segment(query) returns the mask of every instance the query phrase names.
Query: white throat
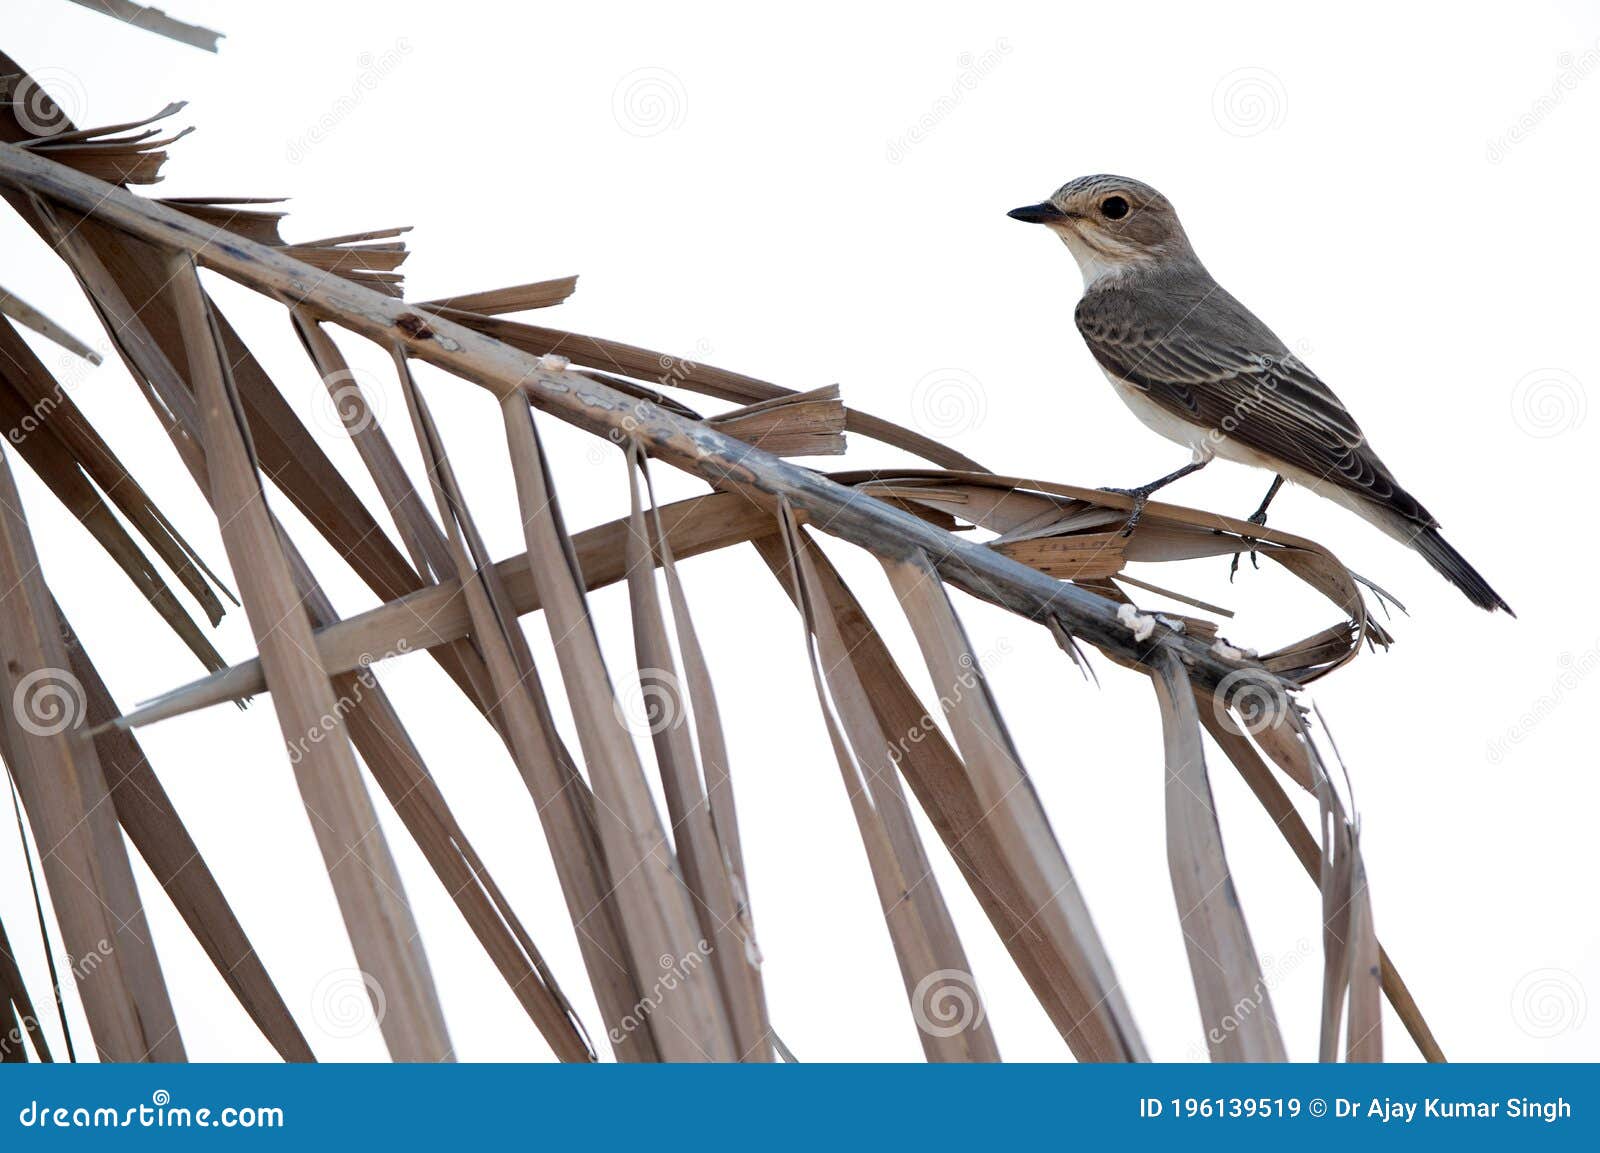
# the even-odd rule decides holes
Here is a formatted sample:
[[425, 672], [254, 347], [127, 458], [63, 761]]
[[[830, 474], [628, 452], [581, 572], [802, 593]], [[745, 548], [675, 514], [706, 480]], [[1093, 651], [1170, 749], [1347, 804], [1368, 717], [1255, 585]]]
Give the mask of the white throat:
[[1116, 246], [1105, 245], [1100, 247], [1092, 246], [1070, 226], [1056, 230], [1079, 266], [1085, 290], [1108, 278], [1120, 277], [1142, 264], [1148, 263], [1151, 259], [1148, 254]]

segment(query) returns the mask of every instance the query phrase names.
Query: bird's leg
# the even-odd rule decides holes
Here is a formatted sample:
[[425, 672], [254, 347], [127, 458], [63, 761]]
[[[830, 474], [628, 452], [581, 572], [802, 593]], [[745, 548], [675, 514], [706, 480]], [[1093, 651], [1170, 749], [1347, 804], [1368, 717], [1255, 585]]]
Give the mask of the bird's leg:
[[1131, 497], [1135, 503], [1121, 531], [1122, 536], [1129, 536], [1140, 520], [1149, 496], [1164, 487], [1205, 467], [1211, 460], [1211, 455], [1200, 456], [1190, 463], [1156, 480], [1134, 488], [1102, 487], [1099, 491], [1114, 493]]
[[1274, 498], [1285, 482], [1285, 478], [1281, 475], [1277, 475], [1257, 510], [1247, 520], [1260, 526], [1264, 526], [1266, 522], [1268, 509]]
[[[1266, 522], [1268, 507], [1284, 483], [1284, 476], [1277, 475], [1257, 510], [1247, 520], [1259, 526], [1264, 526]], [[1240, 553], [1234, 552], [1230, 569], [1230, 582], [1231, 584], [1239, 567]], [[1254, 538], [1243, 538], [1253, 546], [1249, 550], [1253, 568], [1259, 568]]]

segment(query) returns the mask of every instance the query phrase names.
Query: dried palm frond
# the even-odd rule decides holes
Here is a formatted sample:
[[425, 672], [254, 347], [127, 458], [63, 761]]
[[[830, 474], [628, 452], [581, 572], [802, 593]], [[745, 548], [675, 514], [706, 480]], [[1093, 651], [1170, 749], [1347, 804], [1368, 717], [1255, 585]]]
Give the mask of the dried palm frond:
[[[914, 818], [919, 806], [1047, 1015], [1080, 1060], [1139, 1060], [1148, 1055], [1091, 912], [949, 594], [955, 588], [1044, 627], [1079, 661], [1084, 647], [1151, 677], [1164, 737], [1169, 868], [1213, 1058], [1282, 1059], [1280, 1026], [1263, 991], [1241, 1025], [1238, 1008], [1265, 986], [1217, 823], [1202, 730], [1239, 770], [1320, 886], [1324, 924], [1323, 1058], [1380, 1058], [1379, 999], [1385, 992], [1427, 1057], [1442, 1055], [1377, 939], [1353, 817], [1304, 720], [1303, 687], [1393, 638], [1368, 614], [1361, 581], [1316, 542], [1233, 518], [1157, 502], [1126, 532], [1129, 498], [1090, 488], [990, 473], [954, 449], [843, 404], [837, 385], [800, 391], [612, 340], [505, 318], [558, 305], [576, 289], [573, 276], [410, 303], [402, 298], [403, 228], [287, 243], [282, 212], [261, 198], [141, 198], [127, 185], [157, 181], [169, 143], [148, 121], [37, 136], [1, 113], [0, 194], [66, 263], [216, 517], [258, 656], [227, 668], [144, 550], [148, 548], [213, 624], [227, 592], [8, 323], [0, 322], [0, 417], [36, 426], [16, 448], [211, 673], [121, 714], [45, 585], [8, 467], [0, 463], [0, 644], [8, 693], [65, 670], [87, 700], [59, 730], [6, 716], [0, 747], [43, 855], [55, 921], [70, 951], [116, 936], [116, 965], [83, 998], [98, 1051], [127, 1060], [183, 1056], [157, 954], [143, 937], [119, 821], [256, 1026], [286, 1060], [313, 1056], [131, 732], [136, 727], [268, 690], [358, 963], [384, 994], [383, 1036], [396, 1059], [448, 1060], [450, 1037], [396, 867], [356, 760], [357, 753], [557, 1058], [630, 1060], [772, 1060], [786, 1052], [772, 1030], [734, 797], [724, 714], [678, 570], [683, 559], [748, 543], [793, 600], [820, 708], [925, 1054], [936, 1061], [1000, 1057], [970, 962]], [[588, 1028], [434, 781], [371, 666], [426, 650], [500, 740], [535, 806], [582, 958], [604, 1028]], [[1323, 596], [1338, 616], [1296, 625], [1299, 640], [1259, 656], [1218, 636], [1228, 611], [1129, 571], [1256, 549]], [[494, 396], [514, 476], [525, 548], [491, 557], [411, 364], [420, 360]], [[399, 547], [333, 464], [205, 286], [204, 271], [282, 305], [396, 529]], [[534, 413], [574, 425], [616, 447], [630, 487], [615, 521], [570, 533]], [[626, 582], [637, 671], [673, 686], [674, 723], [650, 732], [648, 758], [629, 732], [598, 640], [590, 593]], [[921, 701], [874, 624], [817, 542], [826, 534], [881, 561], [939, 699]], [[426, 477], [419, 492], [333, 331], [370, 341], [392, 359]], [[382, 603], [342, 620], [266, 498], [275, 487]], [[843, 454], [847, 431], [914, 454], [934, 467], [824, 473], [787, 458]], [[649, 470], [655, 460], [699, 479], [706, 493], [658, 506]], [[24, 1017], [43, 1000], [0, 964], [0, 1000]], [[537, 662], [520, 618], [539, 613], [549, 627], [556, 675]], [[1300, 822], [1279, 773], [1318, 798], [1321, 839]], [[8, 314], [69, 347], [84, 347], [10, 298]], [[578, 755], [567, 749], [553, 718], [558, 691], [576, 723]], [[1191, 610], [1179, 615], [1140, 608], [1135, 592], [1159, 592]], [[739, 406], [704, 416], [680, 392]], [[67, 868], [93, 876], [88, 892], [65, 881]]]
[[31, 305], [0, 287], [0, 313], [52, 341], [61, 347], [95, 365], [102, 363], [101, 355]]
[[175, 19], [159, 9], [129, 0], [71, 0], [84, 7], [108, 15], [122, 22], [192, 46], [213, 52], [218, 50], [217, 42], [223, 34], [198, 26], [189, 24]]

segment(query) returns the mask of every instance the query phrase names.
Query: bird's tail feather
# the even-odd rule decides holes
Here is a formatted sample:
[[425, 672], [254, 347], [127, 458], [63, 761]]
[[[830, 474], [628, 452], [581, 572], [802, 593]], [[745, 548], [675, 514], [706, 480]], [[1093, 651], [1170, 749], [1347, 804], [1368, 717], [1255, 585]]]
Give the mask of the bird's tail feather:
[[1437, 528], [1430, 527], [1415, 536], [1410, 544], [1427, 560], [1431, 566], [1459, 589], [1476, 605], [1490, 611], [1500, 609], [1515, 617], [1515, 613], [1458, 551], [1444, 540]]

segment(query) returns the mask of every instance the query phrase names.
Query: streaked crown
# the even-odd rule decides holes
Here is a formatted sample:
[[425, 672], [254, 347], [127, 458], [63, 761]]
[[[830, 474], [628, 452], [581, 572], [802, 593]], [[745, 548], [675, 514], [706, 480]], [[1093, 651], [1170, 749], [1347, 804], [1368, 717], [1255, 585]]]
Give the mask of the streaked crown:
[[1046, 225], [1060, 236], [1084, 267], [1086, 276], [1112, 269], [1173, 259], [1194, 259], [1193, 251], [1171, 202], [1152, 186], [1125, 176], [1098, 174], [1076, 178], [1061, 186], [1047, 201], [1012, 211], [1013, 218]]
[[1148, 250], [1167, 250], [1164, 254], [1179, 255], [1189, 251], [1188, 240], [1171, 202], [1155, 188], [1136, 179], [1110, 174], [1096, 174], [1077, 178], [1061, 186], [1049, 199], [1082, 231], [1117, 242], [1117, 246], [1131, 245]]

